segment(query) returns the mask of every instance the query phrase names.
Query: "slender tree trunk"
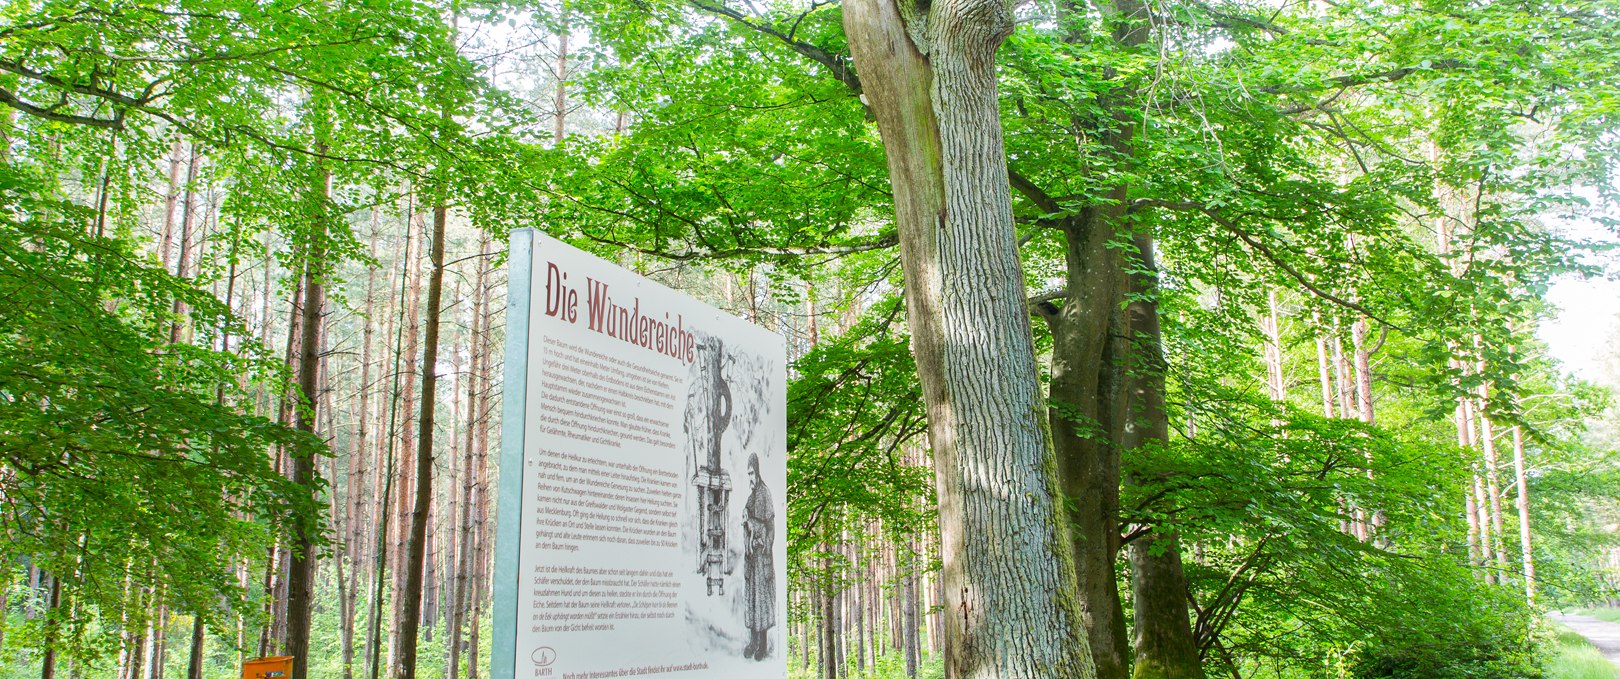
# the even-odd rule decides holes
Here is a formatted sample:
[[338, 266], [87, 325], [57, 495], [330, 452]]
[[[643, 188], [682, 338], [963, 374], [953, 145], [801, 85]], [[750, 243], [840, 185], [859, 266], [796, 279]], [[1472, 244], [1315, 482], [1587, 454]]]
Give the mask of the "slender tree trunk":
[[1536, 582], [1533, 557], [1524, 444], [1521, 427], [1515, 426], [1512, 431], [1517, 494], [1516, 505], [1518, 511], [1520, 540], [1525, 588], [1527, 600], [1534, 601], [1536, 590]]
[[190, 651], [188, 661], [187, 679], [203, 679], [203, 665], [206, 640], [205, 633], [205, 626], [201, 615], [196, 615], [192, 626]]
[[1494, 521], [1488, 516], [1489, 504], [1482, 476], [1476, 466], [1476, 471], [1473, 477], [1473, 488], [1476, 511], [1480, 513], [1480, 532], [1481, 554], [1480, 560], [1481, 566], [1484, 570], [1484, 579], [1487, 584], [1497, 584], [1499, 575], [1491, 563], [1491, 547], [1493, 540], [1491, 525]]
[[[1483, 456], [1487, 495], [1491, 517], [1491, 530], [1494, 540], [1488, 545], [1489, 553], [1494, 559], [1500, 579], [1506, 575], [1508, 561], [1505, 545], [1504, 512], [1502, 506], [1502, 492], [1494, 426], [1489, 413], [1489, 393], [1487, 385], [1482, 383], [1477, 388], [1477, 399], [1479, 411], [1479, 440]], [[1483, 360], [1477, 364], [1477, 370], [1483, 375], [1486, 366]], [[1483, 342], [1477, 334], [1475, 338], [1476, 348]]]
[[[142, 679], [145, 671], [145, 659], [148, 639], [151, 635], [152, 620], [148, 617], [144, 622], [144, 628], [139, 627], [130, 634], [133, 641], [133, 646], [127, 657], [126, 671], [123, 676], [127, 679]], [[143, 606], [141, 618], [152, 614], [145, 610], [144, 605], [151, 603], [144, 595], [145, 591], [144, 587], [137, 587], [136, 603]]]
[[[4, 650], [4, 639], [5, 633], [9, 619], [9, 593], [10, 589], [9, 572], [4, 578], [0, 578], [0, 651]], [[0, 129], [3, 129], [4, 125], [0, 123]], [[0, 149], [4, 148], [3, 144], [0, 144]]]
[[[401, 454], [415, 453], [416, 445], [414, 424], [417, 407], [417, 355], [419, 328], [420, 268], [420, 213], [414, 207], [408, 220], [407, 255], [408, 286], [405, 295], [405, 319], [402, 355], [405, 361], [402, 377], [404, 386], [400, 389], [399, 437]], [[415, 485], [414, 464], [400, 464], [396, 467], [394, 520], [396, 535], [389, 561], [393, 567], [393, 604], [389, 651], [389, 676], [397, 676], [400, 670], [399, 653], [403, 645], [398, 635], [403, 627], [403, 619], [411, 519], [411, 511], [414, 506], [413, 492]]]
[[[914, 557], [906, 570], [903, 582], [903, 591], [905, 598], [903, 605], [904, 644], [906, 676], [910, 679], [916, 679], [920, 654], [918, 608], [917, 565]], [[913, 538], [913, 554], [915, 554], [916, 538]]]
[[[184, 207], [182, 211], [181, 232], [175, 276], [183, 279], [191, 277], [191, 253], [193, 235], [193, 225], [197, 210], [195, 209], [196, 197], [195, 184], [197, 172], [202, 156], [193, 144], [187, 172]], [[180, 342], [185, 325], [180, 318], [186, 311], [186, 306], [177, 298], [173, 303], [173, 309], [176, 319], [171, 326], [169, 344], [176, 344]]]
[[[1074, 563], [1066, 556], [1068, 532], [1056, 477], [1056, 462], [1039, 387], [1012, 221], [1010, 191], [998, 109], [994, 54], [1013, 27], [1011, 4], [997, 0], [943, 0], [921, 5], [912, 0], [854, 0], [843, 5], [846, 34], [888, 157], [905, 280], [908, 324], [929, 417], [930, 440], [935, 452], [945, 589], [948, 679], [1009, 676], [1092, 677], [1095, 673], [1080, 612], [1073, 597]], [[974, 539], [985, 534], [1001, 536], [995, 541]]]
[[[861, 551], [861, 544], [857, 541], [850, 541], [849, 546], [851, 557], [851, 574], [853, 578], [849, 603], [853, 611], [856, 653], [856, 670], [859, 675], [865, 675], [867, 667], [867, 658], [865, 602], [865, 592]], [[856, 531], [855, 535], [861, 535]]]
[[[459, 679], [462, 632], [474, 595], [470, 592], [471, 577], [476, 541], [473, 537], [473, 506], [475, 501], [475, 435], [483, 414], [478, 409], [479, 378], [485, 358], [480, 350], [481, 335], [488, 330], [482, 326], [482, 320], [486, 299], [487, 259], [480, 257], [476, 268], [469, 326], [469, 362], [465, 400], [467, 405], [465, 439], [463, 447], [462, 476], [457, 563], [456, 568], [455, 600], [451, 608], [450, 631], [448, 635], [449, 651], [449, 679]], [[484, 249], [482, 242], [480, 252]]]
[[1326, 336], [1321, 334], [1322, 323], [1319, 314], [1313, 313], [1313, 324], [1317, 331], [1315, 342], [1317, 351], [1319, 384], [1321, 393], [1324, 417], [1332, 419], [1335, 415], [1333, 389]]
[[[365, 531], [368, 482], [370, 478], [371, 428], [372, 361], [375, 321], [376, 267], [368, 267], [362, 324], [362, 339], [355, 439], [349, 463], [349, 484], [347, 509], [348, 525], [347, 550], [350, 566], [346, 588], [347, 598], [341, 602], [345, 614], [340, 622], [342, 639], [343, 679], [352, 679], [354, 673], [356, 624], [358, 617], [359, 592], [363, 584], [360, 577], [361, 564], [367, 563], [368, 552]], [[374, 260], [377, 254], [378, 228], [381, 208], [373, 208], [368, 251]]]
[[[316, 433], [315, 410], [319, 403], [318, 385], [325, 286], [328, 270], [326, 244], [329, 218], [330, 172], [323, 160], [315, 160], [309, 191], [309, 237], [302, 254], [304, 299], [302, 307], [298, 386], [305, 407], [297, 410], [297, 428], [312, 435]], [[287, 652], [293, 657], [292, 676], [302, 679], [308, 676], [313, 589], [317, 560], [316, 547], [319, 538], [311, 521], [299, 519], [294, 526], [294, 541], [287, 583]], [[321, 491], [313, 455], [293, 454], [289, 456], [292, 481], [315, 497]], [[324, 153], [327, 132], [318, 93], [316, 98], [316, 150]]]
[[422, 399], [418, 438], [415, 498], [411, 518], [406, 580], [402, 597], [404, 605], [399, 638], [401, 647], [398, 679], [413, 679], [415, 675], [417, 636], [421, 613], [425, 550], [430, 509], [432, 499], [433, 443], [437, 377], [435, 368], [437, 360], [444, 265], [444, 242], [448, 209], [441, 203], [433, 209], [433, 233], [430, 248], [430, 273], [422, 366]]
[[1268, 291], [1268, 307], [1263, 326], [1266, 337], [1265, 352], [1265, 362], [1267, 369], [1267, 381], [1269, 395], [1272, 401], [1281, 403], [1286, 397], [1286, 388], [1283, 363], [1278, 295], [1274, 288]]
[[[148, 658], [149, 662], [146, 676], [150, 679], [163, 679], [167, 646], [169, 614], [168, 607], [165, 603], [159, 606], [156, 617], [151, 626], [151, 637], [148, 642]], [[160, 593], [159, 600], [166, 600], [166, 595]]]
[[[389, 548], [390, 525], [395, 514], [392, 505], [395, 485], [397, 481], [395, 443], [399, 441], [397, 429], [408, 428], [408, 424], [401, 426], [399, 419], [408, 419], [409, 408], [400, 408], [401, 399], [409, 400], [410, 381], [403, 390], [400, 381], [410, 376], [402, 363], [413, 359], [414, 348], [407, 348], [414, 338], [414, 323], [406, 323], [406, 317], [413, 312], [415, 284], [413, 274], [416, 256], [414, 250], [413, 207], [407, 211], [405, 219], [406, 231], [405, 246], [401, 257], [400, 302], [390, 319], [394, 336], [389, 401], [387, 408], [388, 424], [384, 433], [385, 447], [384, 453], [385, 467], [379, 464], [381, 493], [378, 504], [379, 529], [376, 554], [374, 591], [369, 636], [369, 679], [377, 679], [383, 672], [380, 651], [383, 641], [381, 623], [386, 577], [386, 567], [392, 558]], [[392, 676], [398, 644], [390, 644], [387, 673]], [[397, 577], [393, 610], [399, 610], [399, 588]], [[397, 621], [390, 631], [397, 630]]]
[[57, 576], [51, 573], [49, 593], [47, 601], [43, 656], [41, 664], [41, 679], [54, 679], [56, 662], [59, 625], [58, 612], [61, 596], [61, 582]]
[[180, 171], [182, 166], [183, 143], [177, 136], [171, 145], [168, 175], [168, 187], [165, 197], [165, 216], [159, 242], [159, 258], [162, 268], [166, 271], [170, 270], [171, 255], [174, 232], [175, 214], [181, 193]]
[[[1470, 563], [1477, 568], [1481, 563], [1482, 549], [1480, 539], [1480, 525], [1478, 511], [1472, 489], [1465, 489], [1465, 516], [1467, 523], [1467, 534]], [[1467, 398], [1459, 398], [1454, 413], [1454, 423], [1457, 433], [1458, 446], [1464, 449], [1472, 447], [1472, 427]], [[1453, 360], [1453, 366], [1458, 364]]]
[[[565, 127], [568, 103], [566, 85], [568, 74], [569, 44], [569, 31], [565, 25], [558, 33], [558, 51], [553, 74], [556, 81], [554, 96], [554, 145], [561, 145], [565, 138]], [[559, 11], [559, 21], [567, 23], [566, 9]]]
[[[1352, 326], [1352, 338], [1357, 399], [1359, 406], [1359, 414], [1361, 421], [1369, 425], [1376, 424], [1374, 405], [1371, 386], [1372, 382], [1372, 372], [1370, 366], [1370, 350], [1367, 345], [1368, 328], [1366, 318], [1358, 318]], [[1362, 540], [1374, 539], [1384, 522], [1382, 510], [1374, 510], [1369, 514], [1363, 509], [1362, 522]], [[1366, 472], [1367, 478], [1371, 479], [1375, 476], [1371, 467], [1372, 459], [1370, 451], [1366, 457], [1369, 467]], [[1376, 538], [1382, 544], [1386, 538], [1381, 536]]]

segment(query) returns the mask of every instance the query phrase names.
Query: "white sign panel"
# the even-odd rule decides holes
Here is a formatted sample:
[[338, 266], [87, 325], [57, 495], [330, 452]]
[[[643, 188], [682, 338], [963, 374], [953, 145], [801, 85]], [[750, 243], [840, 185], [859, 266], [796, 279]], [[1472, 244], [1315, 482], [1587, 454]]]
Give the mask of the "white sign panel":
[[493, 674], [496, 679], [591, 679], [638, 676], [773, 678], [786, 675], [785, 344], [780, 336], [529, 229], [513, 233], [497, 556]]

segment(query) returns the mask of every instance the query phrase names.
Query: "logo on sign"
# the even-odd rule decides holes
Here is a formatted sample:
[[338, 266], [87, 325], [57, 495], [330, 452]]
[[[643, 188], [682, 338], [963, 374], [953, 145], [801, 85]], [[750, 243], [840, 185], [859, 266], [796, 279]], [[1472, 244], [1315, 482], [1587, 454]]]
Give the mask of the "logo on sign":
[[549, 647], [539, 647], [531, 655], [532, 661], [538, 666], [544, 667], [553, 664], [556, 659], [556, 654], [555, 650]]

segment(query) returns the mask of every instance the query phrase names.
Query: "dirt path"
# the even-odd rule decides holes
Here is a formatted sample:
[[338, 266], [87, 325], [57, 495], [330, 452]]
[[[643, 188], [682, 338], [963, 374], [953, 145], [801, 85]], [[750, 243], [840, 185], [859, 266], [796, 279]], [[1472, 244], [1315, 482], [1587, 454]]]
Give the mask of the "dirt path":
[[1613, 623], [1586, 616], [1551, 613], [1549, 618], [1567, 627], [1591, 641], [1611, 663], [1620, 669], [1620, 623]]

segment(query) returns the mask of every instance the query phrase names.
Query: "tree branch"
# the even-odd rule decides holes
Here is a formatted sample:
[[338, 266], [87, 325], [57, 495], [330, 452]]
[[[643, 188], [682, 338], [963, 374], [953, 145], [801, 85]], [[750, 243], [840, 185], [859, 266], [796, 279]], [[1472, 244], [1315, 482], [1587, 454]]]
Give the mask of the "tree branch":
[[1250, 248], [1297, 282], [1308, 291], [1320, 298], [1342, 307], [1356, 311], [1386, 326], [1399, 329], [1403, 328], [1360, 304], [1328, 291], [1315, 284], [1302, 272], [1256, 236], [1206, 205], [1195, 202], [1152, 199], [1137, 199], [1130, 204], [1129, 212], [1152, 207], [1159, 207], [1173, 210], [1199, 212], [1236, 237]]
[[55, 112], [54, 107], [49, 108], [35, 105], [21, 99], [7, 89], [0, 87], [0, 103], [29, 115], [53, 121], [106, 129], [122, 129], [124, 114], [122, 109], [118, 110], [113, 118], [102, 118]]
[[795, 247], [741, 247], [721, 249], [702, 249], [668, 250], [657, 248], [648, 248], [587, 232], [583, 234], [586, 238], [599, 243], [628, 249], [639, 253], [677, 261], [687, 261], [705, 259], [724, 259], [751, 256], [781, 256], [834, 255], [850, 254], [891, 248], [898, 245], [898, 232], [890, 231], [870, 240], [834, 245]]
[[[702, 11], [729, 19], [737, 24], [780, 41], [795, 52], [822, 65], [830, 71], [833, 76], [843, 83], [855, 94], [861, 94], [862, 88], [858, 77], [851, 67], [848, 57], [830, 52], [816, 45], [798, 39], [791, 33], [785, 33], [772, 26], [758, 22], [748, 15], [717, 2], [709, 0], [688, 0], [691, 6]], [[795, 21], [794, 31], [798, 27]]]

